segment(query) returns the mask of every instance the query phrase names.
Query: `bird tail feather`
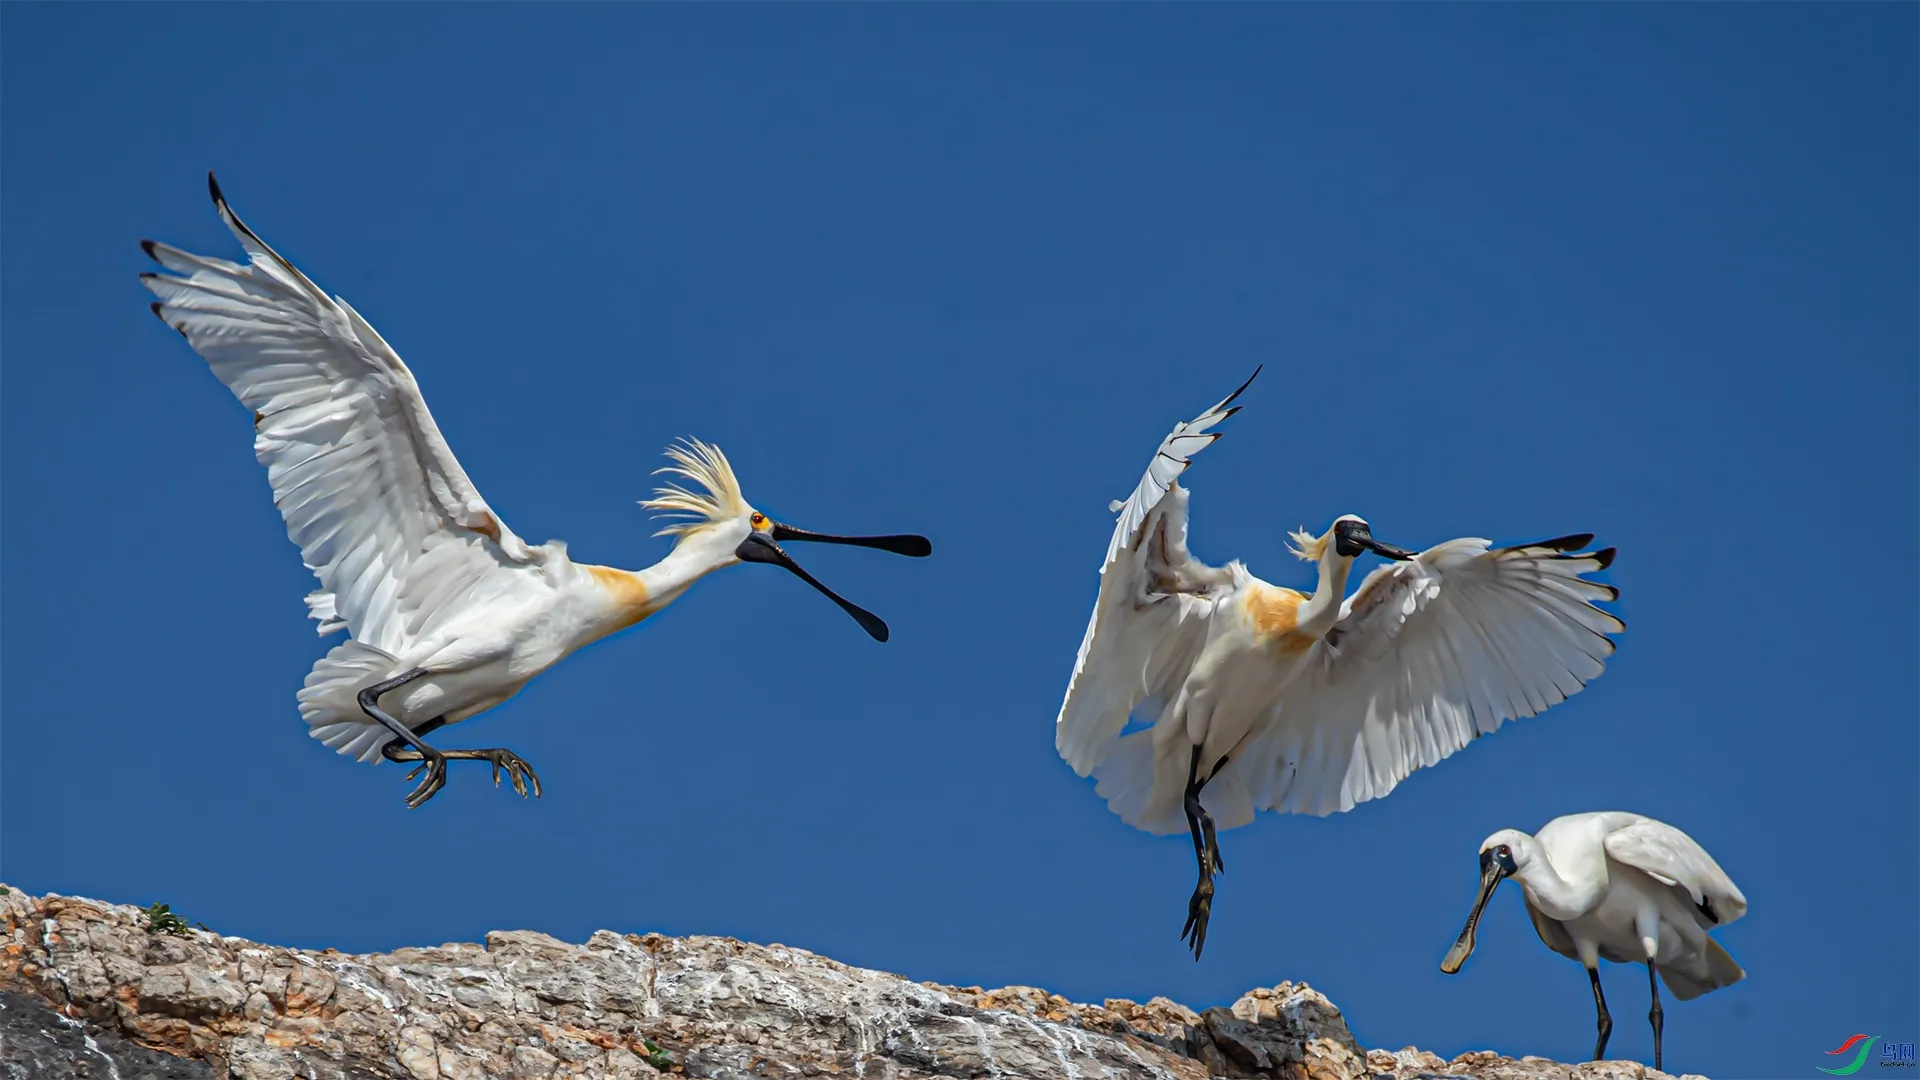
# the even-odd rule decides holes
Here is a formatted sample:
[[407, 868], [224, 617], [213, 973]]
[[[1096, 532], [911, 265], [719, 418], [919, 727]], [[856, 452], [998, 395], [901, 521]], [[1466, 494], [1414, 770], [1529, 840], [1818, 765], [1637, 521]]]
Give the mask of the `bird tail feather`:
[[338, 645], [314, 665], [297, 696], [302, 717], [309, 726], [309, 734], [337, 752], [363, 762], [379, 763], [382, 747], [393, 738], [390, 732], [361, 711], [356, 697], [360, 689], [392, 674], [397, 662], [392, 655], [357, 640], [348, 640]]
[[1679, 1002], [1691, 1000], [1711, 991], [1732, 985], [1745, 978], [1745, 972], [1718, 942], [1708, 937], [1700, 962], [1688, 968], [1660, 967], [1660, 974], [1670, 991]]
[[1181, 803], [1182, 776], [1174, 775], [1162, 778], [1152, 739], [1152, 729], [1126, 735], [1117, 740], [1093, 773], [1096, 779], [1096, 792], [1127, 824], [1156, 835], [1169, 835], [1186, 829]]
[[[1120, 737], [1094, 771], [1097, 794], [1129, 825], [1155, 835], [1169, 835], [1187, 831], [1182, 796], [1189, 762], [1183, 753], [1163, 758], [1155, 753], [1151, 728]], [[1229, 767], [1216, 776], [1202, 791], [1201, 801], [1220, 831], [1248, 824], [1255, 818], [1252, 799], [1236, 767]], [[1179, 741], [1176, 746], [1184, 751], [1188, 744]]]

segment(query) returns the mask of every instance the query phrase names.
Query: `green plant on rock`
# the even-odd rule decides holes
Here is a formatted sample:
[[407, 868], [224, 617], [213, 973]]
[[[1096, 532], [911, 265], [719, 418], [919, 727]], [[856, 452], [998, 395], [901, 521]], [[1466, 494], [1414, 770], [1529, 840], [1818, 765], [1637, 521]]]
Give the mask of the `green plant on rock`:
[[187, 936], [190, 926], [185, 920], [170, 910], [170, 905], [163, 903], [154, 903], [144, 910], [149, 934], [163, 934], [182, 937]]
[[672, 1054], [651, 1039], [643, 1038], [642, 1043], [646, 1053], [645, 1059], [649, 1065], [658, 1070], [664, 1072], [669, 1070], [677, 1064]]

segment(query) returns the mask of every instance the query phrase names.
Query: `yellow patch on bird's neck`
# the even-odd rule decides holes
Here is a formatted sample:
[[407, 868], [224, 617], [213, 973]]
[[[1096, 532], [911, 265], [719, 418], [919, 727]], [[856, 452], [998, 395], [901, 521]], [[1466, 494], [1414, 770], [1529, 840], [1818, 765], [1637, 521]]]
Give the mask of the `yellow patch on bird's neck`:
[[613, 624], [606, 632], [610, 633], [633, 626], [654, 612], [648, 591], [637, 574], [616, 568], [596, 565], [587, 565], [583, 567], [605, 593], [618, 612]]
[[1308, 597], [1292, 589], [1260, 583], [1246, 590], [1242, 604], [1251, 623], [1257, 640], [1264, 644], [1277, 644], [1283, 651], [1295, 651], [1310, 647], [1314, 640], [1310, 635], [1298, 633], [1298, 610]]

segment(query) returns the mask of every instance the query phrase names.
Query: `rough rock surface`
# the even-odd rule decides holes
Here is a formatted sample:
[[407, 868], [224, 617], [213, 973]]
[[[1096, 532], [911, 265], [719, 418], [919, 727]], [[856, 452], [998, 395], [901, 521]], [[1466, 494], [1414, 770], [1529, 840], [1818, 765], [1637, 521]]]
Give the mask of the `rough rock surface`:
[[528, 931], [490, 932], [485, 942], [360, 955], [276, 948], [201, 930], [153, 934], [140, 909], [57, 895], [31, 897], [10, 889], [0, 899], [7, 935], [0, 973], [0, 1077], [235, 1078], [247, 1080], [447, 1080], [652, 1077], [662, 1073], [731, 1080], [842, 1076], [881, 1080], [933, 1077], [1040, 1080], [1206, 1080], [1210, 1077], [1337, 1080], [1473, 1077], [1482, 1080], [1661, 1080], [1667, 1075], [1628, 1061], [1572, 1065], [1482, 1052], [1446, 1061], [1428, 1052], [1361, 1049], [1334, 1004], [1302, 983], [1255, 989], [1229, 1007], [1194, 1011], [1164, 998], [1085, 1005], [1031, 987], [952, 988], [846, 966], [802, 950], [719, 938], [597, 933], [580, 946]]

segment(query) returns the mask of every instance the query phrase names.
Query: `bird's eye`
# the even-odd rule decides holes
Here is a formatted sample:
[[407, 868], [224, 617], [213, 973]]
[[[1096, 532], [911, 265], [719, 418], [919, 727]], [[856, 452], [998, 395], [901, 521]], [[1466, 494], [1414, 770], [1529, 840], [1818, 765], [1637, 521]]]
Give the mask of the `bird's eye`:
[[1498, 849], [1498, 854], [1502, 859], [1511, 858], [1511, 849], [1506, 845], [1501, 845]]
[[761, 513], [756, 511], [751, 515], [750, 522], [753, 527], [758, 528], [764, 526], [767, 522], [766, 517]]

